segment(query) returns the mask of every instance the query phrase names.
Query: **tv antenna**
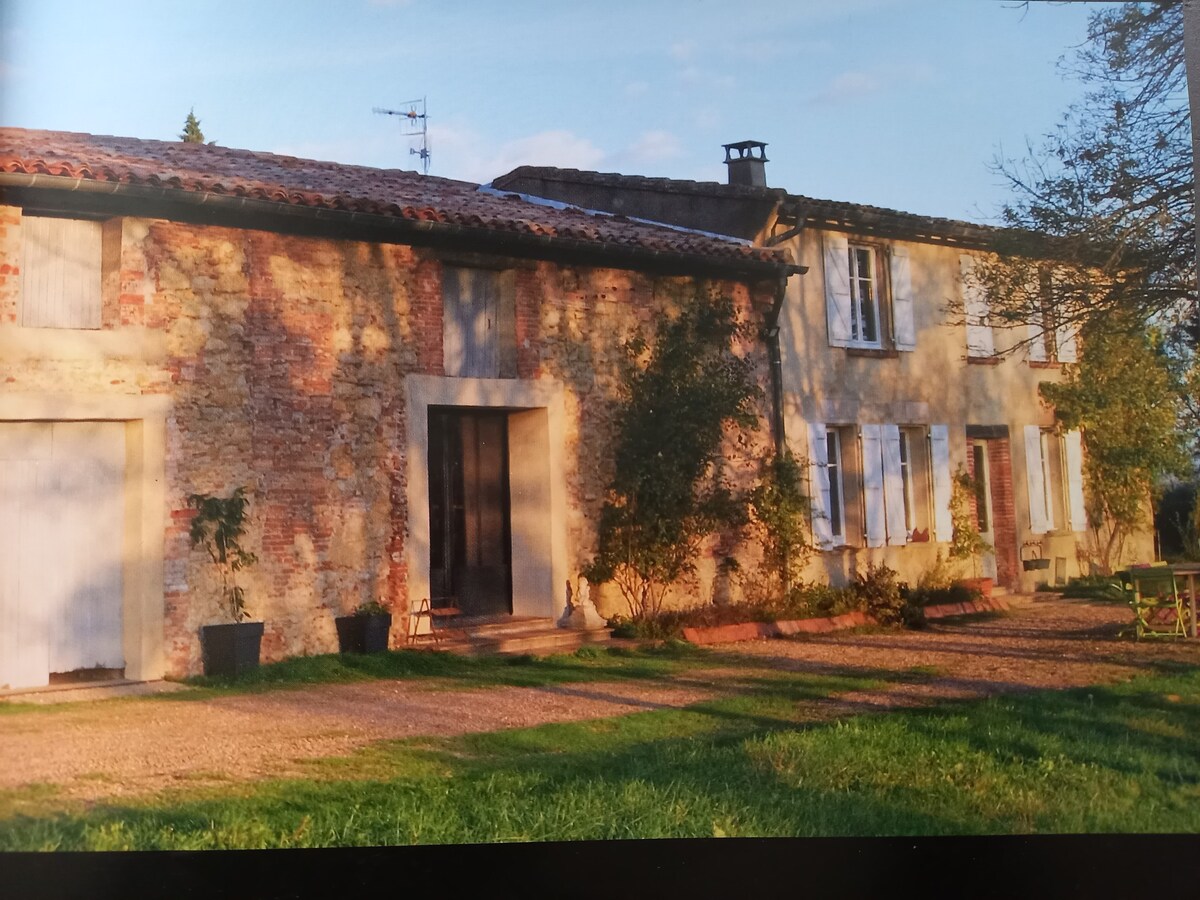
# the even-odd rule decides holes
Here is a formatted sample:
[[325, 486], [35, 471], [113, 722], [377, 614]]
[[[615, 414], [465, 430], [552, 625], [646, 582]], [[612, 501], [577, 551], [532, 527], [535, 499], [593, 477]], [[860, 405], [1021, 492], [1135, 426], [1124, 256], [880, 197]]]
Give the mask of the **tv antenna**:
[[[410, 146], [409, 151], [410, 155], [417, 155], [421, 161], [423, 174], [428, 175], [431, 153], [428, 143], [426, 101], [424, 97], [417, 100], [407, 101], [401, 105], [408, 108], [399, 110], [376, 107], [372, 108], [373, 113], [402, 117], [402, 126], [407, 126], [410, 130], [402, 132], [405, 137], [420, 137], [420, 148]], [[418, 113], [418, 103], [420, 109]]]

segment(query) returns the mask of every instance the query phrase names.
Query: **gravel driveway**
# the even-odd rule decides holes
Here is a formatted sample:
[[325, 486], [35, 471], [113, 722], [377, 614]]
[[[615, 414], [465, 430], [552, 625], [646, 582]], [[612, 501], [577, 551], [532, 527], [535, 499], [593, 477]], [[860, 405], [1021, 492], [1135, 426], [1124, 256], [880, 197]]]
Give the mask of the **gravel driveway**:
[[[153, 699], [0, 716], [0, 790], [36, 783], [56, 784], [63, 795], [88, 800], [145, 793], [171, 787], [297, 773], [303, 760], [345, 754], [380, 739], [462, 734], [619, 715], [650, 709], [683, 707], [736, 688], [744, 669], [701, 669], [659, 682], [589, 682], [537, 688], [500, 687], [457, 691], [426, 690], [419, 681], [380, 681], [186, 701]], [[718, 649], [754, 658], [763, 667], [806, 673], [854, 670], [887, 673], [921, 668], [932, 677], [903, 678], [879, 691], [844, 694], [812, 703], [803, 713], [815, 720], [876, 709], [1047, 687], [1064, 687], [1119, 680], [1152, 670], [1155, 663], [1170, 660], [1200, 665], [1200, 641], [1140, 644], [1116, 636], [1129, 617], [1124, 606], [1057, 600], [1026, 600], [1006, 617], [970, 622], [935, 624], [925, 631], [830, 635], [727, 645]]]

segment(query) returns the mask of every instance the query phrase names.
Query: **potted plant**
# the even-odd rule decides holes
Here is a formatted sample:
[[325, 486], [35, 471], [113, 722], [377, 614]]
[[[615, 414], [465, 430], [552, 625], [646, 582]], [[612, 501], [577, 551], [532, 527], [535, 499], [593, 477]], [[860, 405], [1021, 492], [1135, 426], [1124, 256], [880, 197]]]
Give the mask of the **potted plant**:
[[237, 584], [237, 572], [257, 562], [256, 556], [241, 545], [246, 527], [246, 511], [249, 504], [244, 488], [238, 488], [226, 499], [207, 494], [191, 494], [187, 499], [188, 507], [196, 510], [189, 527], [192, 547], [204, 547], [221, 577], [220, 607], [233, 619], [231, 623], [208, 625], [201, 628], [203, 666], [205, 675], [234, 675], [258, 666], [264, 622], [245, 621], [248, 617], [243, 588]]
[[392, 617], [390, 611], [378, 601], [371, 601], [359, 605], [351, 614], [335, 618], [339, 644], [339, 653], [374, 653], [387, 651]]

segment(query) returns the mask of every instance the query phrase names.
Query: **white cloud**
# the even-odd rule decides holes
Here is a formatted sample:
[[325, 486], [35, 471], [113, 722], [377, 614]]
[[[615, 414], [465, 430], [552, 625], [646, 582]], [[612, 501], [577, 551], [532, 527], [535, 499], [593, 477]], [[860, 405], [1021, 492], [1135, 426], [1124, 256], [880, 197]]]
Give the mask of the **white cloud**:
[[484, 183], [521, 165], [548, 166], [587, 169], [595, 169], [605, 157], [605, 153], [588, 139], [566, 130], [549, 130], [511, 140], [495, 146], [470, 129], [430, 124], [430, 139], [433, 156], [432, 172], [454, 178]]
[[640, 135], [636, 141], [625, 151], [621, 155], [633, 164], [647, 164], [677, 158], [683, 155], [683, 147], [678, 137], [672, 133], [664, 130], [651, 130]]
[[812, 102], [826, 104], [859, 98], [876, 92], [882, 87], [882, 83], [873, 75], [860, 71], [842, 72], [829, 81], [826, 86], [813, 96]]
[[935, 79], [936, 71], [929, 63], [920, 62], [909, 65], [895, 65], [879, 67], [872, 71], [853, 70], [841, 73], [830, 80], [825, 86], [810, 97], [809, 102], [813, 104], [825, 104], [854, 100], [886, 90], [908, 85], [929, 83]]
[[675, 42], [670, 46], [668, 52], [670, 57], [679, 62], [685, 62], [694, 58], [698, 50], [698, 44], [693, 40], [688, 39]]

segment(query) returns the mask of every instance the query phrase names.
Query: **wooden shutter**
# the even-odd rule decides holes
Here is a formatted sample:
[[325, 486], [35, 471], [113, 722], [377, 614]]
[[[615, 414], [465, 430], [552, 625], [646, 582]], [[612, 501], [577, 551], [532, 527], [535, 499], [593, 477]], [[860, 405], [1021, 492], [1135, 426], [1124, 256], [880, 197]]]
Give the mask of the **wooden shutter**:
[[971, 357], [989, 357], [994, 355], [994, 347], [992, 329], [988, 323], [989, 307], [987, 297], [982, 285], [977, 282], [974, 276], [975, 260], [972, 256], [964, 254], [960, 256], [960, 267], [962, 298], [966, 323], [967, 339], [967, 355]]
[[822, 423], [809, 423], [808, 427], [810, 451], [809, 462], [811, 512], [814, 541], [820, 548], [827, 549], [833, 546], [832, 524], [830, 516], [830, 483], [828, 469], [827, 427]]
[[834, 346], [849, 346], [851, 342], [851, 289], [849, 275], [848, 239], [844, 236], [826, 234], [824, 241], [824, 273], [827, 314], [830, 344]]
[[491, 270], [445, 266], [443, 272], [443, 356], [444, 370], [447, 376], [485, 378], [514, 377], [516, 373], [515, 320], [512, 291], [501, 291], [501, 273]]
[[884, 487], [886, 506], [886, 528], [888, 545], [903, 546], [907, 544], [907, 530], [905, 518], [904, 499], [905, 489], [901, 461], [899, 426], [885, 423], [882, 427], [882, 452]]
[[1024, 430], [1025, 457], [1030, 515], [1030, 531], [1035, 534], [1045, 534], [1049, 529], [1049, 521], [1046, 506], [1046, 498], [1041, 443], [1041, 429], [1036, 425], [1027, 425]]
[[1041, 315], [1039, 314], [1034, 321], [1027, 322], [1027, 343], [1028, 359], [1035, 362], [1043, 362], [1047, 361], [1045, 341], [1045, 334]]
[[1077, 361], [1077, 348], [1076, 329], [1070, 324], [1062, 324], [1056, 329], [1057, 357], [1059, 362], [1068, 363], [1073, 363]]
[[861, 425], [863, 486], [866, 516], [866, 542], [868, 547], [882, 547], [886, 542], [886, 523], [884, 497], [881, 426], [877, 424]]
[[21, 222], [23, 241], [21, 315], [21, 326], [81, 329], [101, 328], [101, 223], [89, 221], [23, 215]]
[[911, 351], [915, 349], [914, 303], [911, 279], [911, 265], [907, 249], [902, 247], [893, 247], [891, 254], [891, 273], [893, 332], [896, 350]]
[[1088, 526], [1083, 487], [1081, 434], [1077, 429], [1066, 433], [1064, 439], [1065, 464], [1067, 473], [1070, 521], [1072, 530], [1076, 532], [1086, 531]]
[[934, 527], [936, 539], [942, 542], [952, 541], [953, 531], [950, 509], [952, 488], [948, 435], [948, 425], [931, 425], [929, 430], [930, 436], [930, 452], [932, 473], [934, 511]]

